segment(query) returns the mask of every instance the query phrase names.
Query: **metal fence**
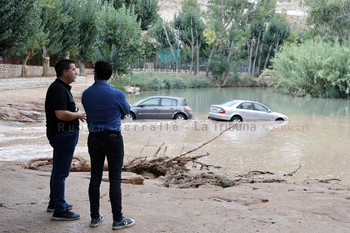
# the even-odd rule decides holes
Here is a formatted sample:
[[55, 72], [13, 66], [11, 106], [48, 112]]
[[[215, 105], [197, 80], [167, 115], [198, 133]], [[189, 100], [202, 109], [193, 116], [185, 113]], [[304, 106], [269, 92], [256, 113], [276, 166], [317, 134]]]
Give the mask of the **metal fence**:
[[[161, 73], [176, 73], [176, 63], [158, 63], [156, 56], [147, 58], [139, 59], [131, 66], [133, 72], [142, 72], [153, 71]], [[241, 75], [248, 74], [249, 68], [249, 61], [243, 61], [239, 62], [232, 62], [230, 73], [239, 72]], [[177, 72], [180, 73], [185, 73], [189, 74], [191, 69], [191, 65], [182, 63], [179, 68]], [[199, 75], [206, 74], [207, 64], [200, 63], [199, 68]], [[192, 64], [192, 73], [197, 75], [197, 64]], [[259, 69], [255, 66], [255, 73], [257, 73]]]

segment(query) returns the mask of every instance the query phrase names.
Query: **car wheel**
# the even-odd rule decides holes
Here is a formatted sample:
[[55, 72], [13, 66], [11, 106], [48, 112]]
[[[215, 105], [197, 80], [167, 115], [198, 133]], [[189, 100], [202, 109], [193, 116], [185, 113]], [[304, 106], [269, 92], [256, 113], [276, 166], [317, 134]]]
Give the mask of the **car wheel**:
[[235, 116], [231, 118], [231, 121], [234, 122], [240, 122], [241, 120], [241, 118], [237, 116]]
[[124, 120], [131, 120], [135, 119], [135, 115], [133, 113], [129, 113], [124, 116]]
[[183, 114], [176, 114], [174, 118], [176, 120], [186, 120], [187, 119], [185, 115]]
[[281, 118], [277, 118], [279, 119], [276, 119], [276, 121], [283, 121], [285, 120]]

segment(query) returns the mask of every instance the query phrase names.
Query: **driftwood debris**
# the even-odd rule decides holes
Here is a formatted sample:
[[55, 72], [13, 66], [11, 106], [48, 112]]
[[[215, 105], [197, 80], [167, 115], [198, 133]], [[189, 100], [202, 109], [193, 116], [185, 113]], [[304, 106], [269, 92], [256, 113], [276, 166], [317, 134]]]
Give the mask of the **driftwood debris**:
[[[279, 182], [285, 182], [284, 180], [274, 179], [259, 179], [253, 178], [254, 175], [261, 174], [265, 174], [274, 175], [274, 173], [268, 172], [252, 171], [245, 175], [238, 177], [230, 177], [226, 174], [221, 174], [218, 170], [215, 172], [210, 171], [209, 168], [222, 168], [218, 166], [208, 165], [200, 162], [197, 160], [210, 154], [208, 152], [190, 156], [189, 154], [196, 151], [215, 140], [228, 130], [235, 126], [235, 124], [223, 131], [217, 136], [195, 148], [183, 153], [184, 147], [181, 150], [180, 155], [171, 158], [164, 156], [167, 148], [166, 145], [162, 156], [157, 157], [158, 154], [164, 146], [164, 142], [160, 145], [152, 157], [139, 157], [132, 160], [124, 165], [123, 170], [138, 173], [136, 174], [149, 173], [154, 174], [166, 187], [187, 188], [196, 188], [204, 184], [212, 184], [224, 187], [230, 187], [241, 183], [270, 182], [268, 183]], [[194, 169], [190, 171], [186, 166], [191, 164], [194, 167], [200, 169]], [[208, 169], [203, 172], [203, 168]]]
[[301, 163], [300, 166], [293, 172], [285, 174], [282, 175], [286, 176], [294, 176], [299, 169], [301, 168]]
[[[184, 166], [189, 163], [197, 164], [202, 167], [210, 168], [209, 167], [221, 168], [217, 166], [207, 165], [197, 161], [198, 159], [209, 155], [209, 153], [202, 154], [191, 156], [186, 156], [198, 150], [213, 141], [219, 137], [224, 133], [234, 127], [238, 123], [235, 123], [210, 140], [202, 144], [196, 148], [190, 150], [183, 153], [184, 147], [182, 149], [179, 155], [172, 158], [166, 157], [165, 154], [167, 147], [165, 147], [164, 151], [161, 157], [156, 157], [161, 150], [165, 143], [163, 143], [159, 146], [152, 158], [152, 157], [138, 157], [129, 162], [124, 165], [123, 170], [133, 172], [140, 174], [143, 172], [148, 172], [152, 173], [157, 176], [163, 176], [167, 174], [167, 172], [175, 170], [180, 171], [178, 170], [184, 171], [188, 169]], [[140, 155], [142, 151], [146, 146], [150, 146], [148, 139], [147, 145], [141, 150]]]
[[[50, 158], [44, 158], [34, 159], [30, 160], [26, 166], [26, 168], [36, 170], [51, 170], [52, 168], [53, 161], [52, 157]], [[72, 160], [71, 168], [70, 171], [73, 172], [88, 172], [91, 170], [91, 166], [84, 158], [80, 157], [76, 157], [74, 156]], [[108, 167], [105, 163], [104, 170], [104, 171], [108, 171]]]

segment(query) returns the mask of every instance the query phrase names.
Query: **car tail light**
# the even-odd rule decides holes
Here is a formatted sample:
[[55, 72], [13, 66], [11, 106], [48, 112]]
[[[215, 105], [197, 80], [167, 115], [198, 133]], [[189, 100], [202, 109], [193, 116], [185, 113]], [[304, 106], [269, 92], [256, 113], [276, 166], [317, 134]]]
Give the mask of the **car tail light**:
[[225, 113], [226, 112], [225, 109], [221, 108], [219, 112], [220, 113]]
[[190, 107], [186, 106], [184, 106], [184, 110], [191, 111], [192, 109]]

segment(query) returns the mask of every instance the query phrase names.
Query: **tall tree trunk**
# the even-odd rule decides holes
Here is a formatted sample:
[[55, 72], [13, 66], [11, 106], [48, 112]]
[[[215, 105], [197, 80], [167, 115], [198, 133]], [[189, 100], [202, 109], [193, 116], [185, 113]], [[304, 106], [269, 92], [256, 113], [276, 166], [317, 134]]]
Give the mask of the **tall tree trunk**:
[[208, 60], [206, 68], [206, 77], [210, 76], [209, 75], [209, 63], [210, 63], [214, 53], [215, 47], [218, 45], [219, 41], [217, 41], [213, 46], [209, 57]]
[[155, 68], [157, 71], [158, 67], [158, 63], [157, 59], [158, 55], [157, 57], [158, 52], [156, 47], [155, 63]]
[[49, 74], [50, 61], [49, 52], [49, 47], [48, 49], [46, 45], [43, 45], [43, 56], [42, 54], [43, 58], [43, 76], [48, 76]]
[[[269, 51], [267, 56], [265, 62], [263, 69], [264, 70], [266, 70], [267, 62], [268, 62], [272, 47], [274, 43], [272, 43], [269, 48]], [[272, 42], [274, 38], [276, 34], [277, 33], [274, 33], [272, 40]]]
[[190, 72], [192, 75], [193, 68], [194, 52], [194, 41], [193, 30], [193, 26], [192, 28], [193, 21], [191, 17], [191, 43], [190, 41], [191, 49], [191, 63]]
[[70, 51], [68, 50], [67, 49], [65, 59], [69, 59], [70, 55]]
[[[185, 57], [186, 55], [186, 43], [185, 45], [184, 41], [180, 41], [182, 42], [183, 54]], [[187, 67], [188, 69], [187, 64], [187, 63], [184, 63], [186, 72], [187, 72]], [[185, 59], [184, 59], [185, 61], [187, 60]]]
[[252, 73], [251, 67], [252, 69], [252, 54], [254, 43], [254, 33], [253, 33], [250, 47], [249, 56], [249, 66], [248, 71], [250, 77]]
[[200, 58], [199, 55], [199, 48], [201, 47], [201, 43], [202, 42], [198, 43], [198, 37], [197, 40], [196, 44], [197, 48], [197, 75], [199, 75], [200, 64], [198, 63], [200, 63], [199, 58]]
[[115, 80], [118, 76], [118, 70], [116, 70], [113, 76], [112, 80]]
[[277, 41], [275, 45], [275, 49], [276, 51], [274, 55], [274, 59], [276, 57], [276, 53], [279, 48], [279, 41]]
[[231, 59], [230, 61], [233, 52], [234, 42], [233, 40], [231, 43], [231, 44], [228, 56], [229, 68], [228, 73], [227, 71], [226, 77], [222, 85], [221, 86], [221, 87], [225, 86], [228, 79], [230, 75], [230, 71], [232, 66], [231, 65]]
[[79, 67], [79, 75], [82, 76], [86, 75], [85, 66], [84, 62], [79, 59], [77, 59], [77, 60]]
[[170, 49], [174, 59], [175, 59], [175, 56], [172, 45], [171, 45], [168, 35], [165, 25], [163, 25], [164, 31], [166, 35], [167, 40], [170, 47]]
[[263, 46], [264, 36], [265, 35], [263, 32], [262, 40], [261, 41], [260, 50], [258, 64], [258, 74], [260, 74], [260, 69], [261, 59]]
[[26, 77], [28, 76], [27, 71], [27, 62], [29, 58], [33, 52], [33, 50], [29, 50], [31, 51], [27, 51], [27, 54], [24, 60], [23, 59], [23, 64], [21, 73], [21, 77]]
[[252, 74], [253, 78], [255, 74], [255, 65], [257, 57], [258, 49], [259, 49], [260, 41], [261, 32], [259, 32], [258, 41], [256, 47], [255, 55], [252, 67]]

